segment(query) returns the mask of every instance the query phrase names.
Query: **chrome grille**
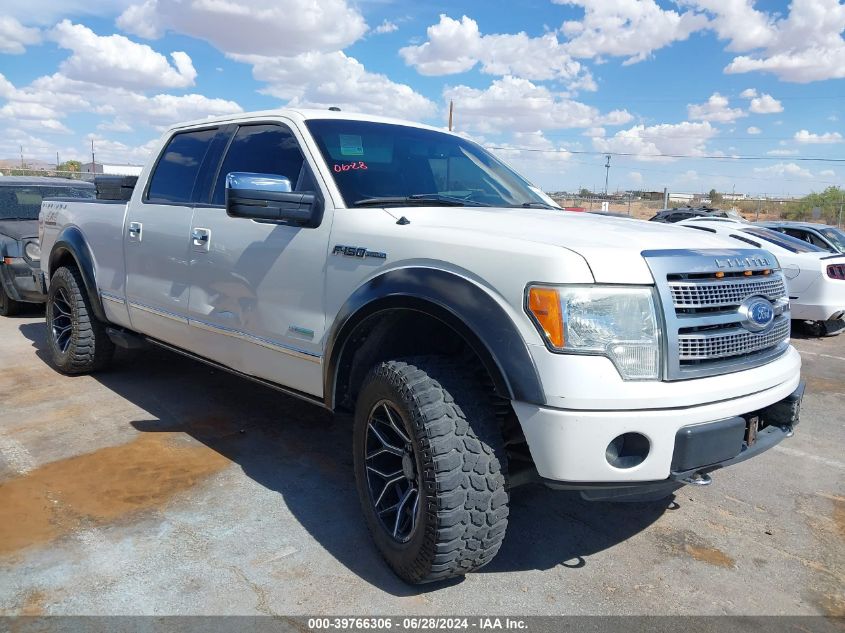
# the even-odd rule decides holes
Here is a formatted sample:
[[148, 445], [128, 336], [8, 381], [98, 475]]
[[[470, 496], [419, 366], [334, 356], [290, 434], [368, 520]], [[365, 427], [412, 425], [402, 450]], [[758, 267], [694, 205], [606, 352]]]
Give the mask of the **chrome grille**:
[[[765, 364], [785, 353], [788, 348], [790, 316], [786, 283], [775, 258], [768, 252], [756, 249], [696, 249], [648, 251], [642, 253], [652, 273], [661, 302], [665, 329], [665, 361], [663, 373], [666, 380], [679, 380], [724, 374], [748, 369]], [[752, 332], [743, 325], [746, 317], [740, 310], [741, 303], [753, 296], [764, 296], [774, 304], [776, 317], [772, 326], [765, 332]], [[727, 273], [724, 278], [716, 279], [717, 272]]]
[[750, 281], [742, 280], [718, 282], [670, 281], [669, 288], [676, 308], [691, 308], [737, 306], [745, 299], [751, 296], [758, 295], [774, 300], [786, 295], [785, 285], [783, 279], [778, 277]]
[[732, 328], [726, 331], [712, 333], [706, 332], [701, 332], [690, 334], [682, 334], [678, 336], [678, 355], [681, 363], [716, 359], [722, 359], [744, 355], [764, 350], [776, 345], [786, 339], [790, 332], [790, 321], [780, 316], [769, 331], [760, 333], [753, 333], [741, 328]]

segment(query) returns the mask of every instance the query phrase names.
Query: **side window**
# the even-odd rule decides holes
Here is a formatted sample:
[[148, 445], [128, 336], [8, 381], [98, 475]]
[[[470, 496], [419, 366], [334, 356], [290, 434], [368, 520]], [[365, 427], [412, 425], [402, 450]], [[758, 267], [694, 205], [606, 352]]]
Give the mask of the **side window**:
[[225, 201], [225, 181], [227, 173], [236, 172], [249, 172], [284, 176], [289, 179], [294, 191], [313, 191], [315, 187], [296, 139], [288, 128], [273, 123], [240, 127], [230, 144], [216, 181], [212, 200], [213, 204], [222, 205]]
[[203, 160], [217, 131], [216, 128], [175, 134], [165, 148], [152, 174], [146, 200], [190, 204], [193, 190]]
[[829, 244], [815, 234], [808, 232], [807, 234], [810, 242], [814, 245], [824, 250], [832, 250]]
[[795, 229], [791, 228], [786, 228], [782, 230], [785, 234], [798, 239], [809, 242], [810, 240], [807, 233], [802, 230]]

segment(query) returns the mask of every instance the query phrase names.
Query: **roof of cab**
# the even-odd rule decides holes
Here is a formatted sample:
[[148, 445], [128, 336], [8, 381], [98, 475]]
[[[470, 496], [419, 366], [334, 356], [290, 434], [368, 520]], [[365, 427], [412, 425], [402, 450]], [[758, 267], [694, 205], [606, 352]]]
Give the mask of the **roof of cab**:
[[169, 128], [168, 132], [187, 128], [212, 125], [218, 123], [229, 123], [259, 119], [283, 117], [303, 122], [308, 120], [327, 119], [366, 121], [407, 126], [447, 133], [452, 133], [444, 129], [412, 121], [361, 113], [321, 109], [286, 108], [282, 109], [246, 112], [191, 121], [174, 125]]

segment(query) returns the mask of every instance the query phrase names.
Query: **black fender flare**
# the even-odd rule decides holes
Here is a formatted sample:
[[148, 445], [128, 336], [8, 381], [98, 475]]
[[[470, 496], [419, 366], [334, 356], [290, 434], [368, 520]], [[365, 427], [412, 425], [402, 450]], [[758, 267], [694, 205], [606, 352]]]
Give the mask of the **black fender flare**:
[[441, 269], [422, 267], [409, 267], [389, 271], [366, 282], [353, 293], [340, 309], [328, 334], [324, 366], [324, 394], [326, 407], [334, 410], [339, 366], [345, 346], [358, 326], [366, 319], [378, 313], [398, 309], [419, 311], [440, 320], [457, 332], [480, 358], [492, 379], [497, 393], [505, 398], [542, 405], [546, 400], [539, 374], [524, 339], [510, 317], [487, 291], [461, 276]]
[[84, 236], [79, 228], [75, 226], [68, 226], [61, 230], [49, 254], [47, 274], [51, 277], [62, 260], [69, 256], [73, 259], [80, 273], [92, 308], [97, 318], [102, 321], [107, 321], [96, 283], [94, 260], [90, 249]]

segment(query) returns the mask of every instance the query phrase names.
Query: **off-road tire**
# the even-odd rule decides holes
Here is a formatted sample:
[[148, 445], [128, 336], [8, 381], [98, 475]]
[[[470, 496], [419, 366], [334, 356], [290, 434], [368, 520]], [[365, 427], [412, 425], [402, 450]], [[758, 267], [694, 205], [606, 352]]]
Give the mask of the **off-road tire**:
[[13, 316], [19, 313], [21, 307], [21, 303], [9, 297], [4, 288], [0, 284], [0, 316]]
[[[495, 557], [505, 536], [509, 511], [506, 484], [506, 460], [501, 431], [493, 404], [493, 395], [477, 378], [477, 369], [445, 357], [416, 357], [383, 362], [373, 368], [364, 380], [357, 399], [354, 426], [354, 463], [357, 488], [367, 526], [382, 556], [397, 575], [412, 584], [443, 580], [477, 570]], [[399, 413], [413, 447], [419, 498], [416, 526], [405, 544], [397, 542], [377, 517], [366, 474], [366, 441], [368, 424], [374, 407], [386, 400]]]
[[[46, 306], [46, 320], [48, 331], [48, 341], [52, 362], [57, 369], [66, 374], [79, 374], [92, 372], [105, 368], [113, 357], [115, 346], [107, 334], [105, 325], [94, 314], [79, 271], [74, 267], [59, 267], [52, 276]], [[69, 344], [63, 352], [58, 345], [52, 327], [53, 319], [57, 309], [55, 304], [56, 296], [62, 290], [70, 308], [71, 331]]]

